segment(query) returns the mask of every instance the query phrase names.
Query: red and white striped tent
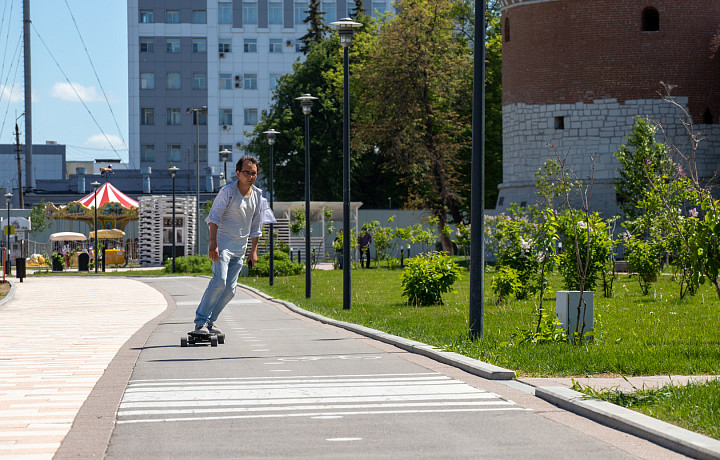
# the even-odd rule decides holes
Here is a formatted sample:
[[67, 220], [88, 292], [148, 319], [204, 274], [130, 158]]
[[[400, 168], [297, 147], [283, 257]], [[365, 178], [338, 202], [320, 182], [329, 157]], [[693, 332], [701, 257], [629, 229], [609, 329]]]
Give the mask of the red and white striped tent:
[[134, 209], [138, 208], [138, 202], [129, 197], [108, 182], [106, 182], [95, 192], [89, 194], [77, 201], [87, 208], [91, 208], [95, 206], [95, 196], [97, 192], [97, 207], [99, 208], [108, 203], [118, 203], [123, 207], [127, 209]]

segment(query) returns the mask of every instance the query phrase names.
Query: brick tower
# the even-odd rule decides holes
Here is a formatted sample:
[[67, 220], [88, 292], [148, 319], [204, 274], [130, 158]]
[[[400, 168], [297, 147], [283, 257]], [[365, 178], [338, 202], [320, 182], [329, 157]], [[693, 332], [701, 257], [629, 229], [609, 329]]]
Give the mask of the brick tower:
[[535, 202], [534, 174], [547, 158], [556, 156], [550, 146], [554, 144], [561, 155], [569, 153], [567, 164], [582, 179], [591, 173], [591, 156], [596, 153], [592, 207], [607, 217], [618, 213], [613, 184], [619, 165], [613, 154], [623, 144], [636, 116], [645, 116], [666, 126], [669, 142], [688, 152], [688, 136], [678, 120], [678, 111], [669, 103], [661, 100], [662, 82], [673, 86], [671, 94], [691, 115], [696, 128], [711, 134], [698, 150], [698, 165], [703, 176], [711, 176], [720, 166], [720, 51], [714, 48], [720, 33], [720, 0], [501, 0], [503, 52], [503, 181], [499, 187], [498, 210], [506, 209], [513, 202], [530, 205]]

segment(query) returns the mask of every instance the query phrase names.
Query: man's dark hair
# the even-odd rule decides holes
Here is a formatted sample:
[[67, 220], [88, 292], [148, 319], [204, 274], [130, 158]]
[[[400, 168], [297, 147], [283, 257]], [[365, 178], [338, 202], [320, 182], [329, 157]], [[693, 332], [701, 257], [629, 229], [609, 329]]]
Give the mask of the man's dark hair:
[[238, 161], [236, 165], [236, 169], [237, 171], [241, 171], [244, 163], [246, 162], [250, 164], [255, 165], [258, 169], [259, 171], [259, 162], [257, 158], [253, 156], [249, 155], [245, 155]]

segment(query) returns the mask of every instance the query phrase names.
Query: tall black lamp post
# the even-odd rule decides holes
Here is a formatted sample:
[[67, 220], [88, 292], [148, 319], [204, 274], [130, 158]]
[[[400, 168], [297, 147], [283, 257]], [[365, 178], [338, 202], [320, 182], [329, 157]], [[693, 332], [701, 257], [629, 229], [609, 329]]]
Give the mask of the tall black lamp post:
[[343, 242], [343, 309], [351, 309], [351, 303], [350, 241], [351, 234], [350, 229], [350, 162], [349, 139], [350, 128], [349, 91], [349, 47], [352, 41], [355, 28], [362, 27], [361, 23], [355, 22], [348, 18], [344, 18], [331, 24], [338, 28], [341, 45], [344, 49], [344, 99], [343, 122], [343, 227], [344, 231]]
[[232, 152], [229, 150], [225, 149], [221, 151], [220, 150], [219, 155], [222, 162], [223, 160], [224, 170], [224, 175], [226, 182], [228, 178], [227, 171], [227, 161], [231, 158]]
[[96, 275], [98, 272], [98, 232], [97, 209], [97, 190], [100, 184], [99, 182], [95, 181], [91, 184], [93, 186], [94, 192], [94, 230], [95, 228], [94, 237], [94, 268]]
[[7, 213], [6, 232], [6, 260], [5, 273], [8, 274], [10, 273], [10, 267], [11, 263], [10, 250], [9, 240], [10, 230], [10, 205], [13, 194], [11, 193], [6, 193], [4, 196], [6, 200]]
[[200, 162], [199, 151], [200, 143], [199, 145], [200, 137], [199, 133], [200, 119], [200, 114], [208, 114], [208, 109], [206, 105], [201, 107], [191, 108], [187, 108], [186, 112], [189, 114], [193, 114], [193, 121], [196, 126], [196, 206], [196, 227], [195, 231], [196, 249], [195, 253], [199, 256], [200, 252], [199, 232], [200, 230], [200, 198], [199, 194], [200, 186]]
[[179, 170], [176, 166], [171, 166], [168, 170], [171, 176], [172, 180], [172, 236], [171, 240], [172, 246], [172, 250], [171, 254], [172, 258], [172, 273], [175, 274], [176, 244], [176, 218], [175, 195], [175, 179], [176, 175]]
[[313, 100], [318, 99], [306, 93], [295, 99], [300, 101], [305, 119], [305, 217], [305, 247], [306, 269], [306, 298], [311, 298], [311, 266], [310, 243], [310, 231], [311, 227], [310, 222], [310, 153], [309, 116], [312, 110]]
[[[270, 210], [273, 210], [273, 181], [274, 161], [273, 150], [276, 137], [279, 132], [271, 128], [271, 129], [263, 133], [267, 135], [267, 139], [269, 146], [269, 168], [268, 179], [269, 201]], [[272, 221], [269, 225], [269, 285], [274, 286], [274, 239], [273, 224]]]

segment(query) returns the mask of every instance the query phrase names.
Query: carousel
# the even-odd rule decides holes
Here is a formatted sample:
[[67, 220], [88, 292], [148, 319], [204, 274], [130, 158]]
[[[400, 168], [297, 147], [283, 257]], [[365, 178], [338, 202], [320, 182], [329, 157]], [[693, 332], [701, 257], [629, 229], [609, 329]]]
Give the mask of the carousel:
[[[47, 217], [55, 220], [83, 222], [86, 227], [86, 232], [92, 240], [97, 230], [98, 239], [106, 240], [106, 247], [123, 252], [123, 256], [127, 258], [136, 258], [137, 244], [137, 239], [135, 235], [130, 235], [128, 239], [123, 242], [129, 222], [138, 221], [138, 202], [123, 193], [107, 181], [95, 191], [76, 201], [69, 202], [64, 206], [57, 206], [52, 203], [48, 203], [46, 209]], [[94, 229], [96, 216], [95, 208], [97, 202], [97, 223], [98, 229]], [[129, 225], [131, 232], [135, 233], [135, 226]]]

